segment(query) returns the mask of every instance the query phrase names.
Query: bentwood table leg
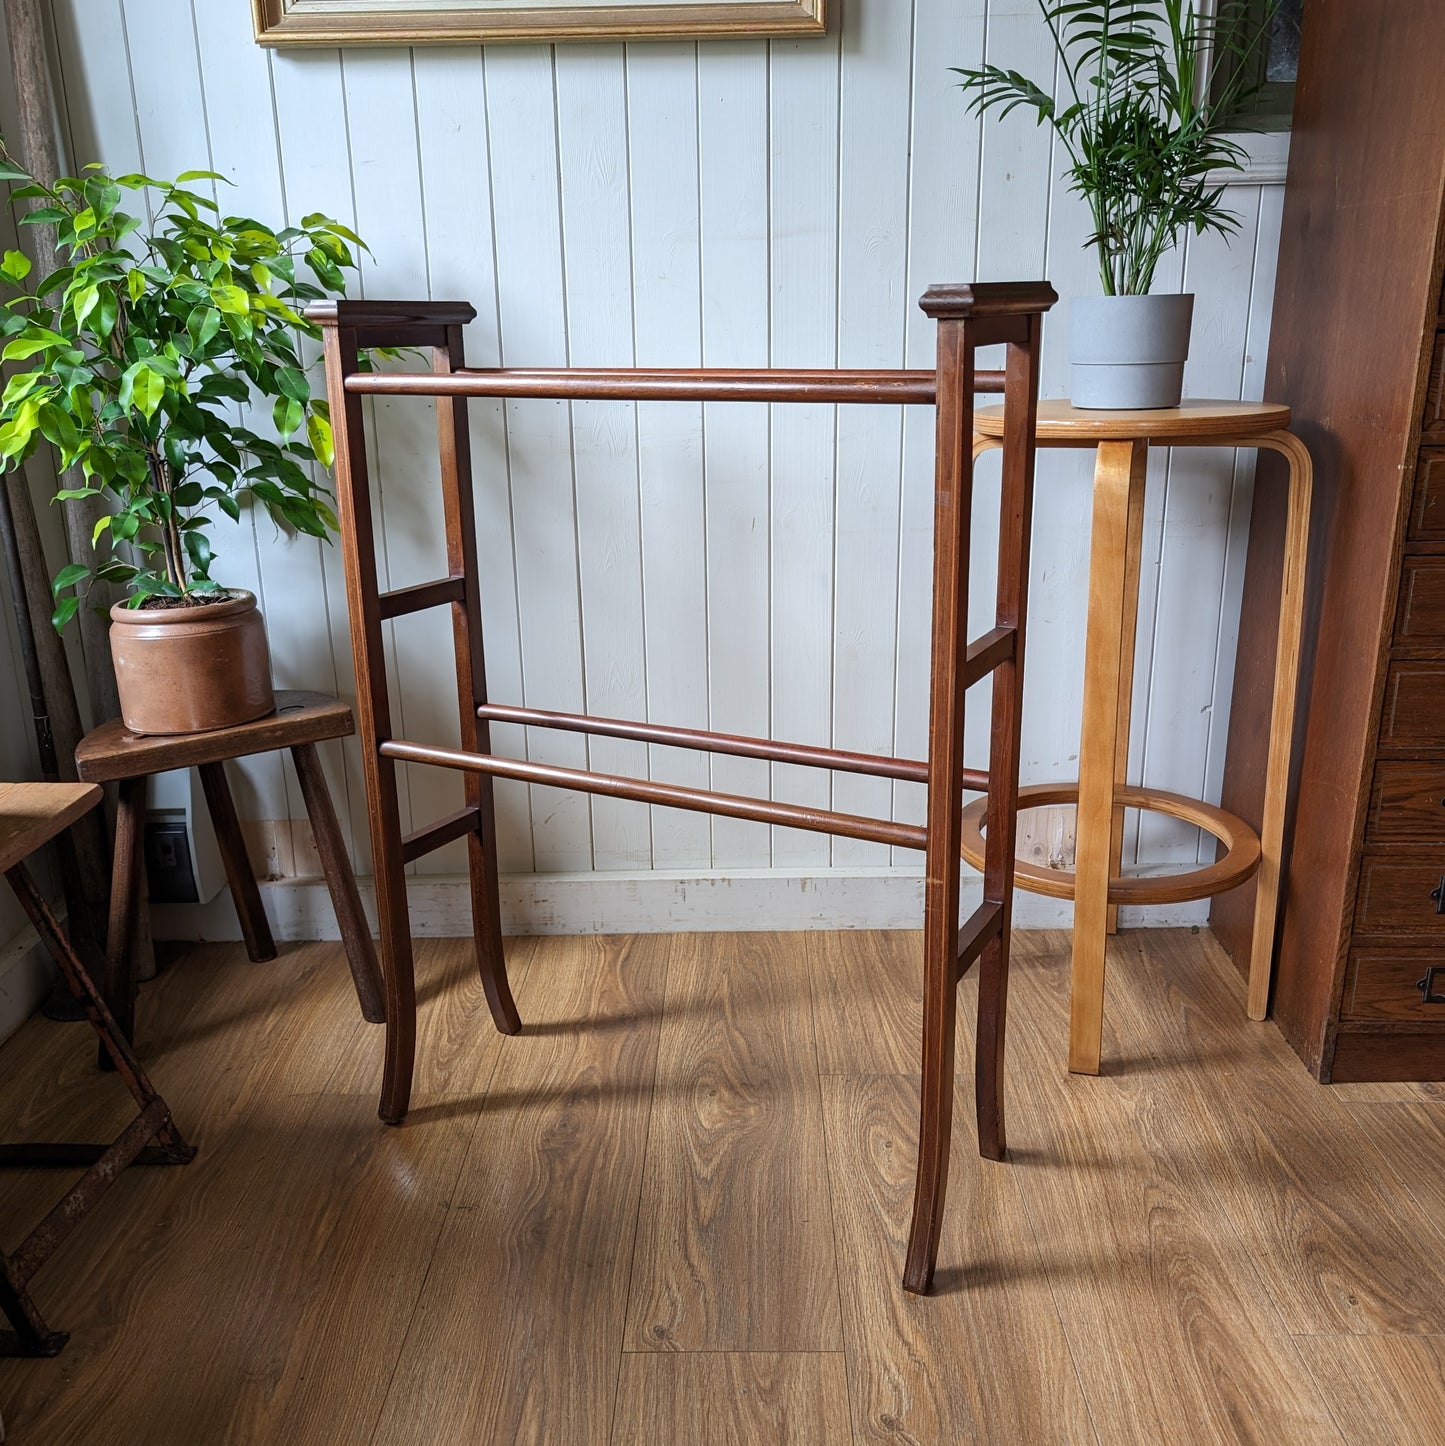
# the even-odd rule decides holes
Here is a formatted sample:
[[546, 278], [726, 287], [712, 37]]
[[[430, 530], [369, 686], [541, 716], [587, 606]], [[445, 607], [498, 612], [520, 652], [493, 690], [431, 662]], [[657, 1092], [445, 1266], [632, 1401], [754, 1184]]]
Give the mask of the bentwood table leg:
[[1098, 1074], [1100, 1060], [1109, 884], [1112, 858], [1114, 787], [1117, 753], [1131, 499], [1136, 492], [1142, 500], [1146, 471], [1147, 441], [1101, 441], [1098, 447], [1093, 494], [1093, 513], [1078, 807], [1070, 1022], [1069, 1069], [1077, 1073]]
[[1250, 439], [1242, 444], [1279, 451], [1288, 461], [1290, 478], [1285, 546], [1282, 568], [1275, 675], [1261, 832], [1261, 862], [1257, 877], [1247, 1002], [1247, 1014], [1254, 1021], [1267, 1017], [1281, 874], [1281, 859], [1304, 611], [1304, 582], [1308, 550], [1313, 461], [1303, 443], [1289, 432], [1277, 432]]
[[[1145, 486], [1130, 487], [1128, 506], [1117, 725], [1114, 780], [1117, 789], [1127, 784], [1142, 545]], [[1113, 811], [1110, 850], [1110, 878], [1119, 878], [1122, 867], [1124, 808], [1116, 804]], [[1112, 936], [1118, 929], [1118, 905], [1108, 904], [1106, 932]]]

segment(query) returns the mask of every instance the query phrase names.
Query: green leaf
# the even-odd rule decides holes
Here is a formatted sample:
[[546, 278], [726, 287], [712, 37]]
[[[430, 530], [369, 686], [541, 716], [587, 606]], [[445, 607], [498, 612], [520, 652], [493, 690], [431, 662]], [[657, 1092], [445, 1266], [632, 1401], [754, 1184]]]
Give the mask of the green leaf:
[[250, 311], [250, 295], [242, 288], [234, 284], [223, 284], [211, 287], [211, 295], [217, 307], [228, 313], [244, 316]]
[[91, 543], [92, 547], [96, 547], [102, 533], [110, 529], [114, 519], [113, 514], [105, 514], [98, 519], [93, 529]]
[[192, 309], [186, 320], [186, 331], [190, 338], [195, 353], [202, 353], [219, 331], [221, 326], [221, 315], [215, 306], [201, 305]]
[[90, 568], [83, 564], [69, 564], [58, 572], [52, 584], [52, 596], [58, 596], [64, 589], [72, 587], [90, 574]]
[[229, 178], [218, 172], [207, 170], [189, 170], [179, 174], [175, 179], [177, 184], [180, 184], [197, 180], [215, 180], [230, 183]]
[[53, 613], [51, 619], [53, 626], [58, 633], [75, 616], [80, 604], [80, 599], [73, 594], [60, 600]]
[[17, 283], [24, 279], [32, 269], [32, 264], [29, 258], [21, 252], [11, 249], [4, 252], [3, 262], [0, 262], [0, 271], [11, 280]]
[[281, 396], [276, 398], [273, 408], [273, 421], [283, 441], [296, 432], [302, 423], [304, 410], [301, 403], [292, 397]]
[[185, 549], [190, 559], [196, 574], [203, 579], [207, 578], [213, 555], [208, 536], [198, 528], [185, 532], [183, 541]]
[[138, 267], [127, 274], [127, 294], [132, 303], [137, 303], [146, 292], [146, 275]]
[[334, 450], [332, 429], [328, 421], [313, 410], [307, 417], [307, 435], [313, 451], [318, 461], [329, 470], [334, 463]]
[[310, 386], [304, 374], [297, 369], [281, 366], [276, 373], [276, 386], [283, 395], [304, 403], [310, 399]]
[[27, 171], [17, 164], [10, 161], [0, 160], [0, 181], [28, 181], [32, 179]]
[[93, 284], [80, 288], [70, 300], [77, 327], [82, 326], [91, 312], [99, 304], [100, 292], [98, 286]]
[[19, 218], [21, 225], [53, 224], [68, 220], [69, 213], [57, 207], [42, 207], [31, 211]]

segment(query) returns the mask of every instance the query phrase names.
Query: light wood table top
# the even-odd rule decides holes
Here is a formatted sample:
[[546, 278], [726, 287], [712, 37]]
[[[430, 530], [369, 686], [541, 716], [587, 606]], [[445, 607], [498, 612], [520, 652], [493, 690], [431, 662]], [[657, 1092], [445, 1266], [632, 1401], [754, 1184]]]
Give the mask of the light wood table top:
[[[1041, 401], [1038, 406], [1036, 434], [1038, 441], [1085, 445], [1104, 440], [1167, 439], [1179, 441], [1200, 440], [1211, 437], [1232, 437], [1287, 429], [1291, 420], [1290, 408], [1279, 404], [1188, 398], [1175, 408], [1151, 410], [1108, 410], [1080, 409], [1063, 400]], [[1003, 431], [1003, 406], [997, 404], [977, 409], [974, 416], [975, 431], [982, 437], [1000, 438]]]
[[86, 813], [100, 801], [101, 791], [95, 785], [82, 783], [0, 782], [0, 872], [10, 869]]

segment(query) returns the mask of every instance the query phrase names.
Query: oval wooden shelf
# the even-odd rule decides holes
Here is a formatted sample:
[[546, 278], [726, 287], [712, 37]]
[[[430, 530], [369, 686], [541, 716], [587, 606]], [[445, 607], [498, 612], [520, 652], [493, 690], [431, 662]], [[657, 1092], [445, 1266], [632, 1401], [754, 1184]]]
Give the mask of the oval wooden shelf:
[[[1121, 787], [1114, 790], [1116, 804], [1164, 813], [1204, 829], [1226, 846], [1226, 855], [1205, 867], [1162, 877], [1124, 877], [1111, 880], [1107, 897], [1110, 904], [1137, 906], [1184, 902], [1223, 893], [1250, 879], [1259, 867], [1261, 849], [1258, 834], [1240, 818], [1201, 801], [1155, 788]], [[1074, 898], [1074, 876], [1071, 871], [1046, 868], [1018, 858], [1014, 875], [1019, 888], [1062, 899]], [[982, 869], [984, 853], [982, 824], [987, 804], [986, 795], [967, 805], [962, 816], [961, 856], [974, 867]], [[1019, 789], [1018, 811], [1059, 804], [1077, 803], [1079, 790], [1077, 782], [1034, 785]]]
[[[1185, 399], [1176, 409], [1113, 411], [1074, 408], [1068, 401], [1046, 400], [1038, 403], [1036, 437], [1041, 444], [1086, 445], [1102, 440], [1144, 438], [1163, 443], [1173, 440], [1195, 442], [1208, 437], [1233, 438], [1283, 430], [1290, 425], [1290, 409], [1283, 404], [1196, 399]], [[974, 430], [983, 438], [1001, 438], [1003, 429], [1003, 407], [994, 404], [974, 411]]]

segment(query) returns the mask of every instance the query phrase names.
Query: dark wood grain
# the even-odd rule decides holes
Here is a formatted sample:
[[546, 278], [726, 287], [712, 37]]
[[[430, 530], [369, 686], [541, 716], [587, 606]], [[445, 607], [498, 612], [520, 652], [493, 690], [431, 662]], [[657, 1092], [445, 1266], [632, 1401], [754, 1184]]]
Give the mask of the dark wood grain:
[[[1445, 942], [1445, 912], [1441, 912], [1445, 893], [1440, 884], [1445, 878], [1445, 846], [1437, 845], [1420, 849], [1370, 848], [1362, 859], [1354, 924], [1354, 937], [1358, 939], [1382, 935], [1407, 935], [1418, 937], [1422, 943]], [[1440, 898], [1431, 898], [1439, 890]]]
[[1335, 1082], [1372, 1082], [1400, 1080], [1423, 1081], [1445, 1080], [1445, 1034], [1438, 1026], [1426, 1025], [1409, 1032], [1377, 1026], [1341, 1026], [1336, 1037], [1330, 1079]]
[[1422, 761], [1381, 761], [1376, 768], [1367, 823], [1367, 839], [1384, 841], [1401, 838], [1422, 841], [1445, 841], [1445, 759]]
[[385, 1019], [384, 1000], [378, 965], [370, 931], [318, 753], [313, 743], [294, 745], [291, 750], [305, 806], [364, 1019], [377, 1024]]
[[1430, 363], [1421, 422], [1423, 435], [1431, 441], [1445, 432], [1445, 330], [1433, 337], [1433, 344], [1430, 354]]
[[[1341, 4], [1320, 5], [1303, 29], [1265, 392], [1291, 406], [1295, 430], [1315, 458], [1315, 487], [1302, 680], [1308, 701], [1297, 722], [1293, 821], [1288, 842], [1273, 1010], [1275, 1019], [1310, 1068], [1326, 1076], [1354, 913], [1354, 900], [1376, 745], [1407, 747], [1406, 737], [1378, 727], [1397, 602], [1402, 543], [1411, 508], [1422, 418], [1441, 418], [1441, 356], [1437, 328], [1445, 181], [1445, 9], [1433, 0], [1404, 0], [1382, 9]], [[1257, 474], [1221, 805], [1252, 824], [1259, 824], [1285, 494], [1282, 464], [1262, 456]], [[1214, 901], [1211, 924], [1241, 966], [1247, 958], [1254, 889], [1248, 886]], [[1408, 746], [1445, 747], [1444, 671], [1436, 670], [1432, 727], [1415, 714]], [[1385, 157], [1373, 138], [1396, 137]]]
[[118, 718], [90, 730], [76, 750], [76, 765], [80, 778], [95, 782], [107, 782], [134, 776], [216, 762], [350, 735], [355, 730], [349, 706], [333, 696], [301, 690], [280, 690], [276, 692], [277, 712], [249, 723], [203, 733], [180, 735], [137, 735], [129, 732]]
[[1445, 559], [1433, 557], [1405, 557], [1402, 568], [1399, 608], [1396, 625], [1396, 640], [1401, 643], [1438, 644], [1445, 641]]
[[1420, 451], [1416, 473], [1414, 499], [1411, 512], [1410, 533], [1411, 539], [1424, 541], [1445, 540], [1445, 449], [1424, 448]]
[[249, 957], [254, 962], [275, 958], [277, 952], [222, 762], [200, 764], [198, 771], [221, 858]]
[[[1359, 948], [1351, 951], [1341, 1015], [1345, 1019], [1402, 1019], [1420, 1022], [1445, 1022], [1445, 956], [1439, 949]], [[1437, 971], [1433, 977], [1429, 1001], [1419, 985], [1433, 969]]]
[[1422, 660], [1405, 660], [1394, 663], [1389, 669], [1385, 685], [1379, 733], [1379, 751], [1382, 756], [1441, 751], [1445, 748], [1445, 662]]

